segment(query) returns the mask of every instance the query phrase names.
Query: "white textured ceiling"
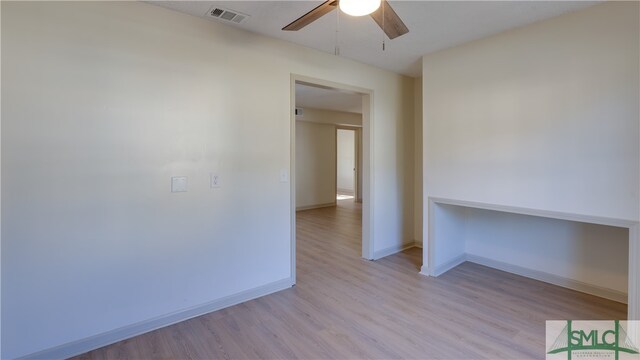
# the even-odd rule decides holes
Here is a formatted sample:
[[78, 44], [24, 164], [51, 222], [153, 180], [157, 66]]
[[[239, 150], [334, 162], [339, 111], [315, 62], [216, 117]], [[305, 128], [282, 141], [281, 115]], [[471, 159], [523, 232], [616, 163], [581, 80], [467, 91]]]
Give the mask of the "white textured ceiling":
[[[484, 37], [513, 28], [581, 9], [597, 3], [590, 1], [390, 1], [391, 5], [409, 28], [410, 32], [393, 40], [386, 40], [386, 51], [382, 50], [383, 32], [369, 16], [357, 17], [340, 14], [338, 40], [341, 56], [410, 76], [419, 76], [421, 72], [420, 60], [422, 55]], [[151, 1], [150, 3], [203, 18], [213, 5], [247, 14], [252, 16], [240, 25], [211, 18], [210, 19], [258, 33], [292, 42], [333, 54], [336, 43], [336, 29], [338, 10], [328, 14], [298, 32], [282, 32], [281, 28], [321, 3], [323, 1]]]
[[362, 114], [362, 95], [349, 93], [336, 90], [317, 87], [300, 84], [296, 84], [296, 107], [324, 109]]

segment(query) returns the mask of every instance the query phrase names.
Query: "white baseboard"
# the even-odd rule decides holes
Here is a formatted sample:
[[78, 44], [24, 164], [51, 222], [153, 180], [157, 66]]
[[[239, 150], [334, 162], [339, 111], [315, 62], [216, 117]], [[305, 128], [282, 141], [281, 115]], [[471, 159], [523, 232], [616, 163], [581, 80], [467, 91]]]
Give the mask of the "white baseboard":
[[400, 244], [402, 245], [393, 246], [380, 250], [374, 252], [374, 255], [372, 260], [377, 260], [387, 256], [389, 256], [408, 249], [411, 248], [415, 247], [415, 242], [407, 242], [409, 243]]
[[292, 278], [286, 278], [281, 280], [248, 290], [203, 304], [151, 319], [126, 326], [93, 336], [34, 353], [20, 358], [21, 359], [65, 359], [145, 333], [183, 321], [244, 302], [292, 287], [293, 283]]
[[427, 276], [439, 276], [467, 261], [499, 270], [559, 286], [626, 304], [628, 301], [628, 294], [624, 292], [599, 286], [586, 283], [576, 280], [536, 270], [530, 269], [507, 263], [475, 255], [465, 253], [442, 265], [436, 266], [432, 275], [429, 267], [422, 266], [419, 274]]
[[437, 266], [435, 266], [434, 271], [432, 276], [436, 277], [441, 275], [450, 270], [467, 261], [467, 257], [465, 253], [461, 255], [452, 259], [441, 265]]
[[315, 205], [304, 206], [296, 207], [296, 211], [300, 211], [316, 209], [328, 207], [332, 207], [337, 206], [337, 203], [335, 202], [330, 202], [332, 203], [328, 203]]
[[530, 269], [475, 255], [470, 254], [466, 254], [466, 260], [478, 264], [533, 279], [574, 290], [604, 298], [623, 303], [627, 303], [628, 299], [627, 293], [586, 283], [579, 281], [548, 273]]
[[416, 247], [422, 249], [423, 247], [423, 243], [421, 242], [415, 241], [414, 243], [414, 247]]

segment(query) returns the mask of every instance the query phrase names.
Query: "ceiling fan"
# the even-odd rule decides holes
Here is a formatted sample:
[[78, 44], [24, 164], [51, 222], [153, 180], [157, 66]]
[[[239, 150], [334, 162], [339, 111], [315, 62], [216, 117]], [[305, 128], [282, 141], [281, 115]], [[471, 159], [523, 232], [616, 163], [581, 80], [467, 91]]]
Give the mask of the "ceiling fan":
[[332, 11], [339, 6], [341, 11], [353, 16], [357, 16], [370, 15], [390, 39], [393, 39], [409, 32], [407, 27], [386, 0], [328, 0], [323, 3], [281, 29], [287, 31], [296, 31], [301, 29], [323, 16]]

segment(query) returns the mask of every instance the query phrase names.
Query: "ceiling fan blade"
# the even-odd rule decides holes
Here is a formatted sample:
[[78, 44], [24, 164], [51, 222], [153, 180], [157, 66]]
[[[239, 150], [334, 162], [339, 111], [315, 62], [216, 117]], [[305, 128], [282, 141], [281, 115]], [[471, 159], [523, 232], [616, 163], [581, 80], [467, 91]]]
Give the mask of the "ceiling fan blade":
[[[393, 39], [409, 32], [409, 30], [397, 14], [386, 0], [383, 0], [381, 6], [374, 12], [370, 15], [375, 21], [383, 30], [390, 39]], [[384, 15], [384, 22], [383, 19], [383, 13]]]
[[338, 0], [328, 0], [299, 18], [295, 20], [283, 28], [281, 30], [292, 31], [296, 31], [301, 29], [323, 16], [336, 8], [338, 4]]

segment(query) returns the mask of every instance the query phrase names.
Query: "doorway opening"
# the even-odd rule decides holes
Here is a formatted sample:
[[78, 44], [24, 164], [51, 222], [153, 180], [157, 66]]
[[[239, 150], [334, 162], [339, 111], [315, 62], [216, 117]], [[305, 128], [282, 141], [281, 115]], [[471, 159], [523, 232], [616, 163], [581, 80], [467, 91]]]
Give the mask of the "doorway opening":
[[[372, 259], [373, 239], [372, 218], [373, 208], [371, 200], [372, 187], [371, 154], [372, 92], [367, 89], [292, 74], [291, 81], [291, 202], [292, 276], [294, 284], [296, 279], [297, 219], [298, 213], [309, 224], [308, 218], [315, 214], [326, 219], [332, 217], [338, 223], [342, 218], [350, 226], [352, 238], [343, 244], [335, 244], [349, 250], [355, 258]], [[333, 240], [338, 241], [339, 235]]]
[[361, 159], [359, 159], [361, 139], [361, 129], [357, 127], [336, 126], [336, 198], [339, 205], [341, 201], [347, 200], [362, 203], [362, 198], [360, 190], [361, 186], [360, 182], [362, 169], [361, 168]]

